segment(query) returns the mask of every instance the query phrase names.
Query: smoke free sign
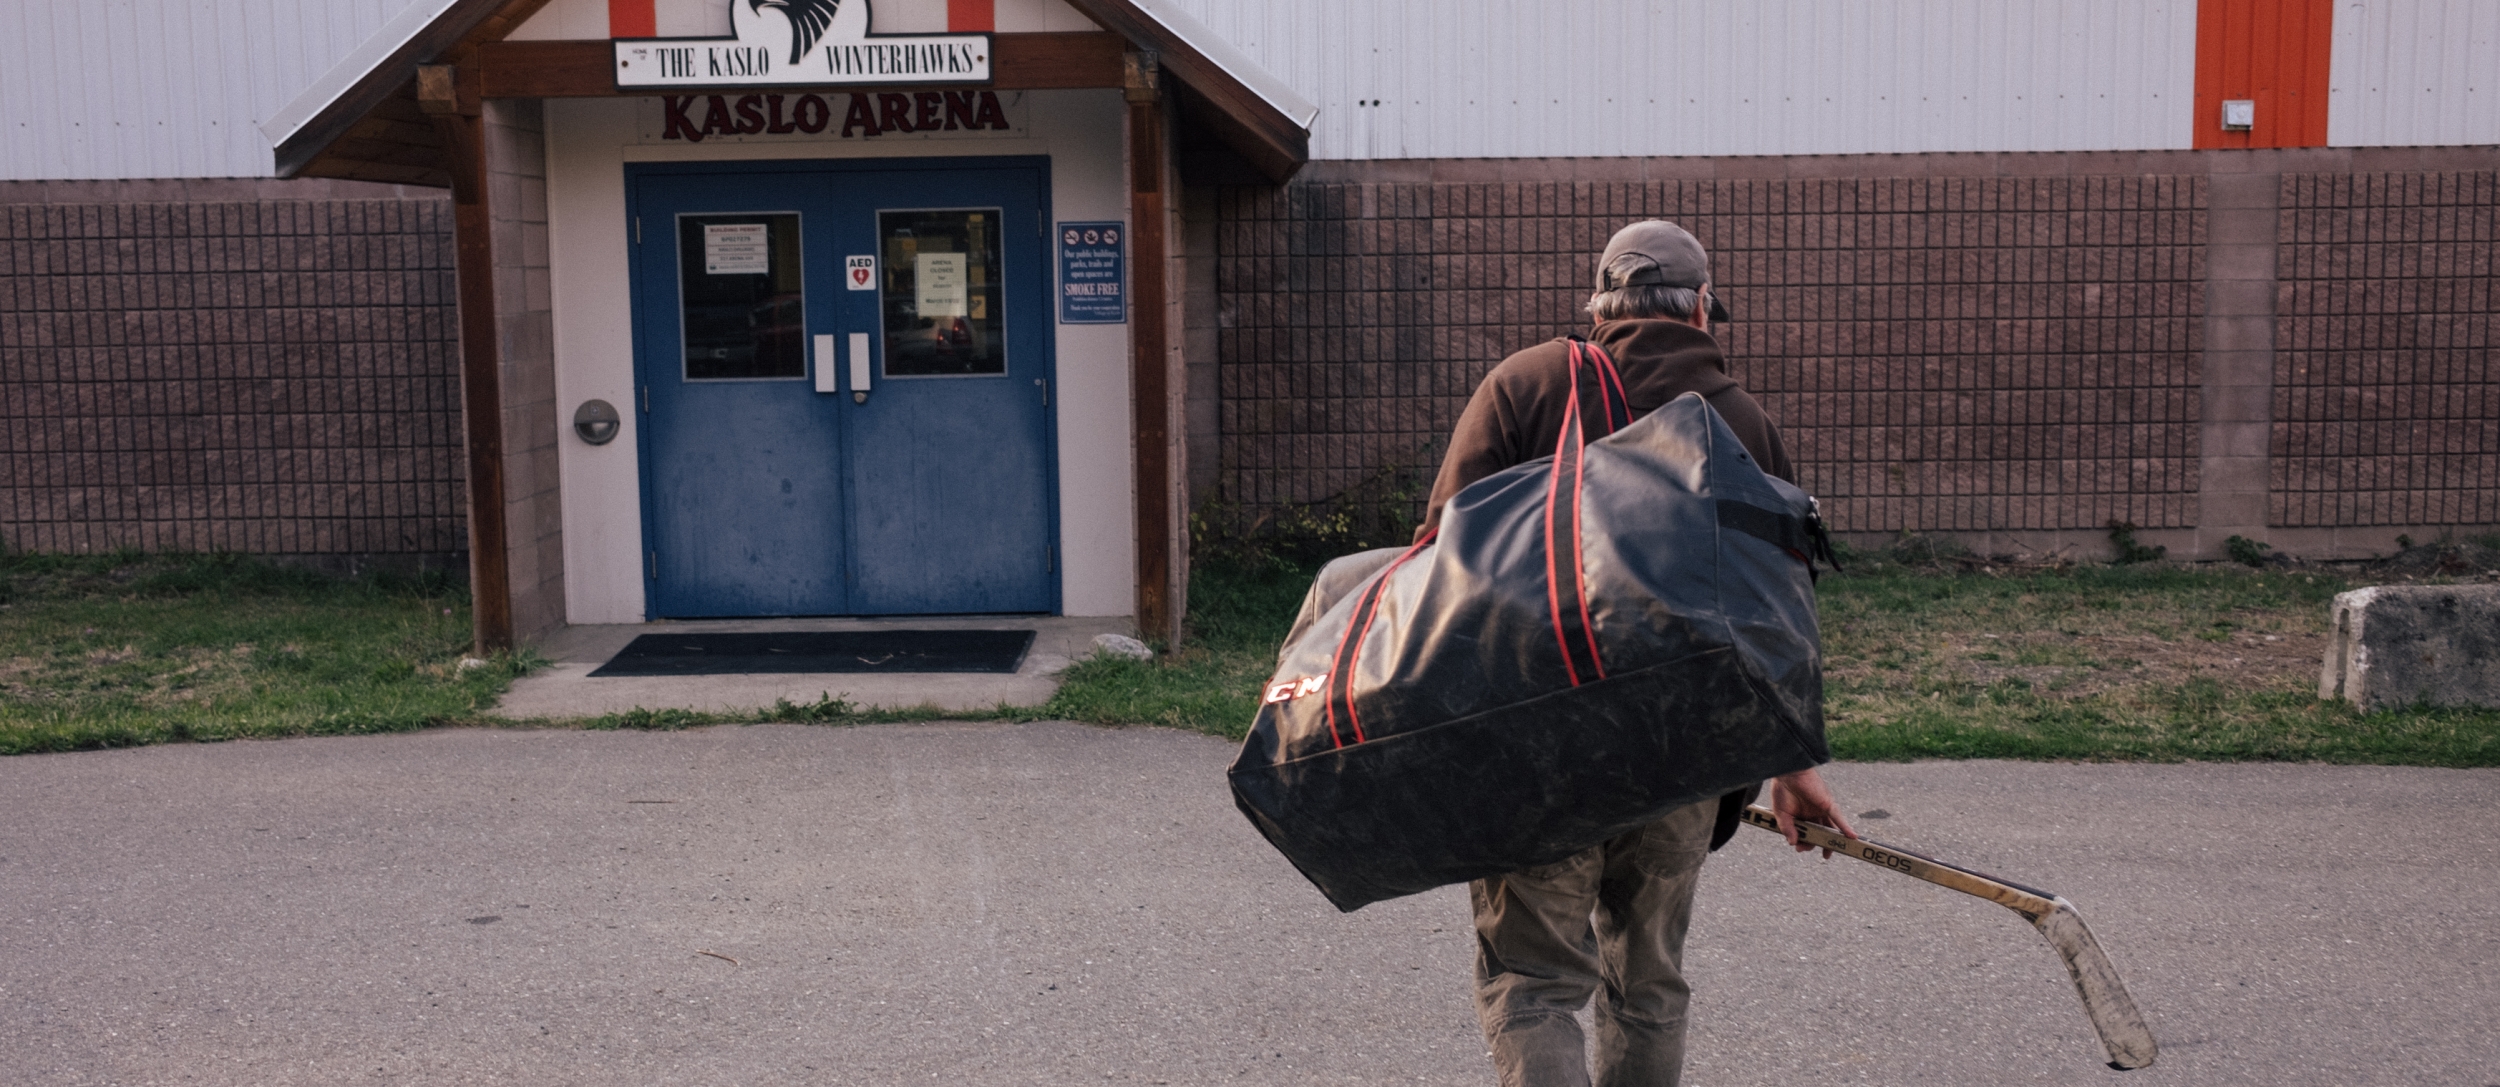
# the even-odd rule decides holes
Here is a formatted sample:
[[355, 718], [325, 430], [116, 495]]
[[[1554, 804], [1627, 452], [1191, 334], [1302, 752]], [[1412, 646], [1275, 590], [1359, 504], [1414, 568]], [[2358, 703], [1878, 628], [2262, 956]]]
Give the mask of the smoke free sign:
[[1060, 321], [1069, 324], [1116, 324], [1125, 322], [1125, 223], [1115, 222], [1062, 222], [1058, 227]]

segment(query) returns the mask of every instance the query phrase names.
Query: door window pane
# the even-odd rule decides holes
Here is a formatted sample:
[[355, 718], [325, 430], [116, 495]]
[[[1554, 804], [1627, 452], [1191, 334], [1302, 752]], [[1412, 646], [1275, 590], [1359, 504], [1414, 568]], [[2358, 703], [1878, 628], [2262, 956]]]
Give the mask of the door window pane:
[[884, 369], [887, 376], [981, 375], [1006, 373], [998, 209], [879, 212], [879, 234], [883, 268]]
[[684, 370], [686, 380], [805, 378], [804, 319], [798, 215], [794, 213], [685, 215], [678, 217]]

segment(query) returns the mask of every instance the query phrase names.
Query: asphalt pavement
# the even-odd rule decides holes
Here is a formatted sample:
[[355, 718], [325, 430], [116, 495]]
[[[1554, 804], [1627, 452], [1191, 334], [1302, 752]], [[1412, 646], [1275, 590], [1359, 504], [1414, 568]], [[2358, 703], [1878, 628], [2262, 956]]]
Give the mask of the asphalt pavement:
[[[1490, 1084], [1466, 993], [1472, 941], [1459, 888], [1338, 914], [1245, 824], [1222, 787], [1231, 744], [1165, 730], [943, 723], [866, 727], [732, 726], [671, 733], [487, 730], [197, 745], [0, 760], [0, 1084]], [[2108, 1071], [2056, 959], [2034, 931], [2003, 909], [1850, 860], [1801, 858], [1749, 829], [1706, 870], [1688, 963], [1698, 989], [1687, 1084], [2500, 1084], [2500, 772], [2278, 765], [1976, 764], [1837, 765], [1828, 775], [1865, 833], [2061, 893], [2079, 906], [2155, 1026], [2161, 1060], [2139, 1073]]]

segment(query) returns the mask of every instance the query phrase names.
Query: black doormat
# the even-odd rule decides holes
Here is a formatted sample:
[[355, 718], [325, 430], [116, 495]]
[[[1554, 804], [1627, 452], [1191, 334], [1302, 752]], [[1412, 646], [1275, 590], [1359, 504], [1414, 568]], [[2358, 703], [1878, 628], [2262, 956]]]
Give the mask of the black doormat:
[[641, 635], [590, 677], [810, 673], [1013, 673], [1036, 637], [1033, 630], [903, 630], [761, 633], [681, 633]]

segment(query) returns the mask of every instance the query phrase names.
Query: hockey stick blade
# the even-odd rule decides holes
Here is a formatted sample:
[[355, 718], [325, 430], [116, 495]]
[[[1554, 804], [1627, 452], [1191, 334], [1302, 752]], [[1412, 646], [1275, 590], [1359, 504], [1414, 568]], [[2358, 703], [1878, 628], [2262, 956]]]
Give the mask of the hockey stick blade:
[[[1820, 824], [1798, 821], [1801, 842], [1840, 853], [2007, 907], [2026, 918], [2046, 939], [2065, 964], [2088, 1018], [2107, 1052], [2109, 1068], [2129, 1070], [2150, 1066], [2158, 1051], [2150, 1027], [2127, 992], [2117, 972], [2074, 907], [2062, 897], [1871, 840], [1848, 838]], [[1776, 815], [1755, 804], [1744, 809], [1743, 822], [1778, 833]]]

